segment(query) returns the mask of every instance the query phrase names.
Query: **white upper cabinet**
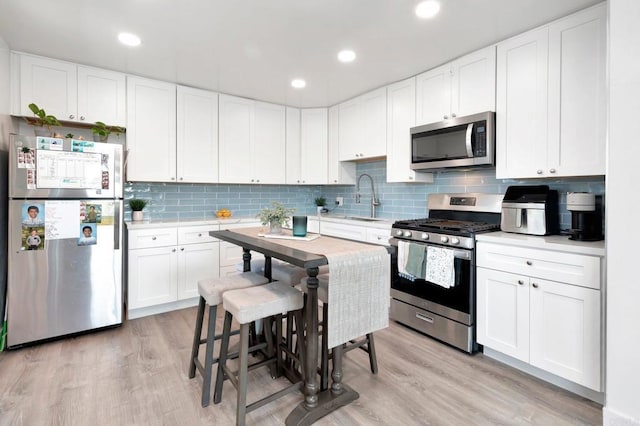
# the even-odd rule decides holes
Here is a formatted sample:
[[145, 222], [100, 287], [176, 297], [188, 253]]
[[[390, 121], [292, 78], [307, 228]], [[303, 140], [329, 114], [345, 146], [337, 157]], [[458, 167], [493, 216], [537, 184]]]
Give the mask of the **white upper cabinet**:
[[339, 105], [339, 121], [338, 126], [339, 136], [339, 161], [359, 160], [386, 156], [386, 134], [387, 126], [386, 119], [387, 115], [386, 108], [386, 88], [380, 88]]
[[32, 112], [28, 108], [29, 103], [35, 103], [49, 114], [56, 116], [59, 120], [92, 124], [98, 121], [111, 125], [126, 126], [126, 105], [125, 94], [126, 80], [124, 74], [119, 73], [36, 56], [14, 53], [12, 57], [13, 75], [19, 80], [14, 82], [14, 92], [13, 113], [18, 115], [31, 116]]
[[328, 111], [328, 183], [333, 184], [356, 185], [356, 163], [347, 161], [340, 161], [339, 156], [340, 145], [339, 140], [340, 105], [332, 106]]
[[497, 99], [496, 170], [498, 178], [518, 178], [601, 175], [605, 174], [605, 141], [606, 101], [605, 96], [606, 32], [606, 5], [600, 4], [498, 44], [497, 63]]
[[287, 131], [286, 142], [286, 184], [326, 184], [328, 180], [327, 158], [328, 154], [328, 117], [326, 108], [301, 109], [286, 107], [286, 113], [287, 117], [286, 122]]
[[284, 106], [250, 100], [227, 95], [219, 95], [219, 180], [223, 183], [249, 183], [280, 184], [285, 183], [285, 160], [286, 154], [285, 135], [286, 131]]
[[127, 141], [128, 154], [127, 161], [127, 181], [176, 182], [176, 85], [158, 81], [134, 77], [127, 77], [127, 112], [128, 116]]
[[416, 76], [417, 91], [416, 108], [416, 125], [428, 124], [459, 116], [464, 116], [481, 112], [495, 110], [496, 46], [490, 46], [462, 57], [456, 60]]
[[411, 160], [411, 147], [410, 128], [415, 125], [416, 101], [415, 103], [416, 81], [414, 77], [388, 86], [387, 87], [387, 182], [433, 182], [433, 175], [429, 173], [417, 173], [410, 168]]
[[183, 182], [216, 183], [218, 179], [218, 93], [179, 86], [177, 86], [177, 181]]

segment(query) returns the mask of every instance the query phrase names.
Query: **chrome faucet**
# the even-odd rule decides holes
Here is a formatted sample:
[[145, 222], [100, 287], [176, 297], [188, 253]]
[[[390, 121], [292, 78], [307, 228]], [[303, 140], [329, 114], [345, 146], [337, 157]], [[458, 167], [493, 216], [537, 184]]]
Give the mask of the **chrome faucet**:
[[360, 182], [361, 178], [366, 176], [370, 179], [371, 183], [372, 198], [371, 199], [371, 218], [375, 218], [375, 207], [381, 205], [380, 201], [376, 197], [373, 178], [369, 174], [363, 173], [358, 177], [356, 190], [356, 194], [355, 199], [356, 203], [360, 203]]

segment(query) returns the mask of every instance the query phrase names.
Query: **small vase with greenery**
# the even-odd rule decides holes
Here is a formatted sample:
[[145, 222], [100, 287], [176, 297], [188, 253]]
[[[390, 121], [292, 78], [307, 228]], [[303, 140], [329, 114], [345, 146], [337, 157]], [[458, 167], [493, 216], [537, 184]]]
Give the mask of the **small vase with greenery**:
[[281, 203], [275, 201], [271, 203], [271, 207], [265, 207], [260, 211], [256, 217], [259, 218], [263, 225], [270, 225], [270, 234], [280, 234], [282, 231], [282, 226], [288, 226], [290, 217], [295, 212], [296, 208], [287, 208]]
[[44, 109], [39, 108], [35, 103], [32, 103], [27, 106], [34, 113], [34, 118], [27, 119], [27, 122], [35, 127], [35, 132], [36, 136], [53, 136], [53, 131], [52, 127], [57, 126], [61, 126], [61, 124], [55, 116], [47, 114]]
[[132, 221], [139, 221], [143, 220], [143, 214], [142, 210], [145, 208], [148, 203], [148, 200], [134, 198], [129, 200], [129, 206], [132, 211]]
[[91, 128], [93, 135], [94, 141], [99, 142], [106, 142], [110, 134], [112, 133], [119, 137], [120, 134], [124, 132], [124, 129], [118, 126], [107, 126], [104, 122], [97, 121], [92, 129]]
[[317, 207], [317, 212], [318, 216], [322, 213], [325, 208], [326, 204], [326, 198], [321, 196], [316, 198], [315, 199], [314, 201]]

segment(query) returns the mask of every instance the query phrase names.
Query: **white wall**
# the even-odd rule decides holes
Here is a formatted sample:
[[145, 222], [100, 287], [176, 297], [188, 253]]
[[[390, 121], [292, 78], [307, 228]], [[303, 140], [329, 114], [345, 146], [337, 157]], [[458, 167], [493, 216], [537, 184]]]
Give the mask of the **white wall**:
[[609, 140], [606, 184], [607, 274], [607, 304], [606, 399], [603, 422], [605, 426], [640, 425], [640, 275], [638, 271], [639, 258], [637, 245], [640, 240], [640, 229], [633, 225], [640, 216], [640, 198], [638, 194], [638, 162], [640, 158], [640, 75], [640, 0], [609, 0]]
[[9, 139], [9, 135], [12, 131], [12, 121], [9, 115], [10, 109], [10, 52], [8, 47], [4, 40], [0, 37], [0, 150], [4, 151], [8, 150]]

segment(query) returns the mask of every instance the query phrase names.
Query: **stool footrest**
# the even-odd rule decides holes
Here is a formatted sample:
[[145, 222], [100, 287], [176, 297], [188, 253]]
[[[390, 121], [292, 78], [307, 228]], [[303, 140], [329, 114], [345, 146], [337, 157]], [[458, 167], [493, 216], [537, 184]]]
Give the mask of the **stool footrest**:
[[276, 400], [281, 397], [295, 391], [302, 389], [303, 382], [301, 381], [289, 386], [277, 392], [259, 400], [248, 405], [247, 405], [246, 409], [247, 413], [259, 408], [271, 402]]

